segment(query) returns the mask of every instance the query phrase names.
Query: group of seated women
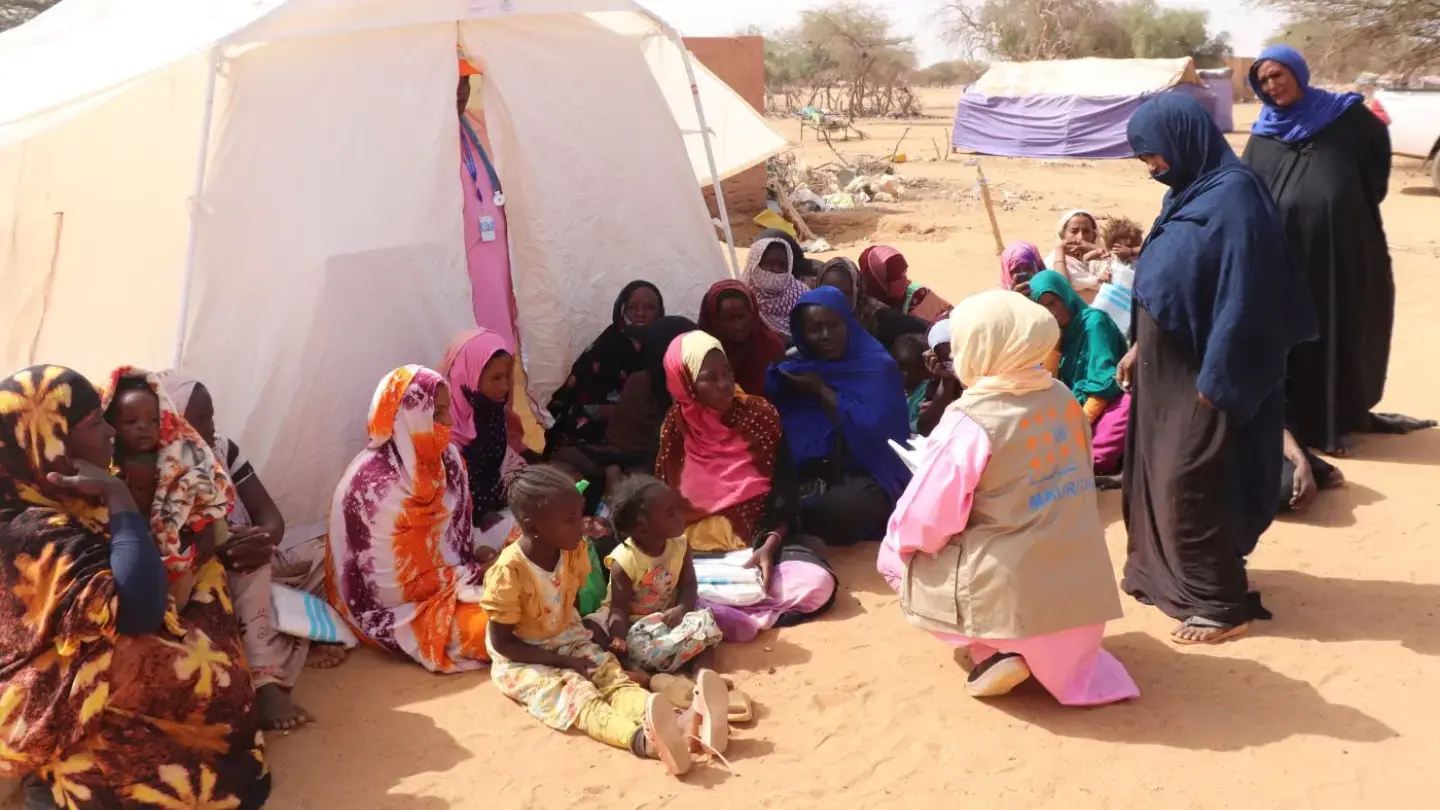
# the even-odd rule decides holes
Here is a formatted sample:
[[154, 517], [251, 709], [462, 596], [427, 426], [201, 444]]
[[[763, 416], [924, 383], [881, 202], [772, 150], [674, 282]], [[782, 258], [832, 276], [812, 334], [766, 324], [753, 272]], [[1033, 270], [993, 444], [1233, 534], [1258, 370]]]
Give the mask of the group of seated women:
[[[506, 337], [482, 328], [458, 334], [434, 367], [407, 365], [384, 376], [371, 399], [364, 446], [335, 487], [327, 536], [281, 547], [285, 520], [236, 444], [215, 433], [215, 401], [194, 377], [122, 367], [101, 387], [58, 365], [26, 368], [0, 382], [1, 655], [0, 774], [30, 775], [27, 800], [35, 807], [110, 807], [136, 801], [259, 808], [270, 791], [260, 730], [293, 728], [309, 718], [289, 697], [304, 663], [336, 665], [344, 651], [281, 632], [269, 601], [277, 584], [324, 598], [363, 641], [445, 674], [490, 667], [494, 686], [552, 729], [573, 729], [684, 774], [700, 750], [723, 754], [730, 723], [752, 716], [742, 692], [710, 670], [713, 647], [822, 615], [836, 600], [838, 582], [824, 548], [881, 540], [877, 565], [910, 622], [971, 653], [970, 694], [999, 696], [1032, 677], [1065, 705], [1105, 704], [1139, 694], [1122, 665], [1101, 648], [1104, 624], [1121, 612], [1096, 506], [1095, 477], [1123, 466], [1128, 397], [1116, 377], [1128, 340], [1109, 315], [1088, 305], [1084, 288], [1135, 256], [1139, 230], [1074, 211], [1063, 220], [1053, 271], [1028, 242], [1002, 254], [1001, 287], [955, 306], [909, 280], [905, 257], [884, 245], [815, 266], [785, 233], [761, 234], [742, 278], [714, 284], [694, 321], [666, 314], [660, 289], [640, 280], [620, 291], [608, 328], [582, 353], [549, 404], [545, 448], [527, 448], [513, 393], [516, 352]], [[910, 464], [896, 448], [928, 436]]]

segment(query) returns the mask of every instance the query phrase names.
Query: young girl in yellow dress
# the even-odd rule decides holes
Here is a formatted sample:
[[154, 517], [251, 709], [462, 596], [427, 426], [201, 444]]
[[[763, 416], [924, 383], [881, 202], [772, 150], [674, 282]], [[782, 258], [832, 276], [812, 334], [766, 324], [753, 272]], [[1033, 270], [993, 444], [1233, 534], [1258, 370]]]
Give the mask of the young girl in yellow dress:
[[487, 644], [492, 663], [492, 683], [548, 726], [561, 731], [576, 727], [588, 736], [641, 757], [660, 759], [674, 776], [687, 772], [693, 762], [685, 732], [698, 720], [702, 741], [719, 751], [729, 735], [723, 690], [718, 699], [696, 687], [692, 717], [677, 718], [673, 704], [666, 697], [650, 694], [626, 676], [617, 658], [596, 644], [575, 607], [576, 596], [589, 571], [589, 559], [581, 543], [584, 500], [570, 476], [549, 465], [533, 465], [517, 473], [508, 490], [508, 505], [524, 535], [505, 548], [487, 573], [482, 606], [488, 615]]
[[713, 665], [714, 649], [724, 637], [709, 609], [697, 607], [698, 583], [689, 546], [684, 535], [685, 521], [678, 493], [651, 476], [636, 475], [624, 480], [609, 498], [617, 535], [628, 538], [605, 557], [610, 573], [610, 587], [602, 610], [606, 632], [612, 639], [624, 640], [630, 663], [650, 673], [672, 673], [691, 665], [703, 673]]

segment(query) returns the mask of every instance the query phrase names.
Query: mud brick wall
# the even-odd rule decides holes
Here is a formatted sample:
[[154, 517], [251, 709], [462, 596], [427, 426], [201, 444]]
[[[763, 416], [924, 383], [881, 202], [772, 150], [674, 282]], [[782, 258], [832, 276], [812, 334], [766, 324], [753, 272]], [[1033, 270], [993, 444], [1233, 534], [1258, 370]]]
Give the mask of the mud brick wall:
[[[765, 93], [764, 58], [764, 38], [760, 36], [737, 36], [733, 37], [687, 37], [683, 41], [697, 59], [733, 89], [756, 110], [763, 113]], [[751, 218], [764, 207], [766, 196], [765, 188], [766, 176], [764, 166], [760, 165], [747, 170], [727, 180], [722, 184], [728, 210], [733, 218]], [[713, 189], [707, 185], [704, 190], [704, 196], [712, 217], [718, 216]]]

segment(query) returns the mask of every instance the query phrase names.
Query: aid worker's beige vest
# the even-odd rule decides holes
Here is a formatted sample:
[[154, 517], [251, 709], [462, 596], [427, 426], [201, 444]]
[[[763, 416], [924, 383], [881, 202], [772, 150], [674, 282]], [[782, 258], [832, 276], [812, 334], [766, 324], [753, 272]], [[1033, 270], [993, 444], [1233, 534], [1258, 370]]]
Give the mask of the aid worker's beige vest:
[[961, 408], [986, 431], [993, 451], [977, 488], [966, 528], [937, 554], [916, 553], [908, 563], [901, 588], [902, 606], [911, 623], [924, 629], [976, 638], [1024, 638], [1117, 619], [1123, 612], [1098, 513], [1091, 459], [1089, 423], [1069, 390], [1057, 381], [1048, 391], [1019, 394], [965, 394], [954, 407]]

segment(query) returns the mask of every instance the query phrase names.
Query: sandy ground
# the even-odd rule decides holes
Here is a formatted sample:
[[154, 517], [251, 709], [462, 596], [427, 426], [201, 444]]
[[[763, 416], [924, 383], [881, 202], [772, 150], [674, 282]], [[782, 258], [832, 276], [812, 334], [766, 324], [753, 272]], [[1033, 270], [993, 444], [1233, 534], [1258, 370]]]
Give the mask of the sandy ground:
[[[296, 698], [320, 719], [302, 732], [270, 736], [275, 808], [397, 808], [899, 807], [1228, 808], [1433, 807], [1423, 796], [1440, 780], [1440, 546], [1439, 431], [1407, 438], [1369, 438], [1343, 467], [1349, 487], [1324, 494], [1303, 520], [1276, 523], [1251, 560], [1252, 580], [1277, 616], [1237, 642], [1206, 649], [1178, 649], [1165, 639], [1174, 622], [1128, 599], [1106, 642], [1143, 690], [1134, 703], [1087, 710], [1062, 708], [1033, 683], [1004, 699], [982, 704], [963, 694], [963, 656], [907, 624], [874, 566], [875, 545], [832, 554], [844, 590], [826, 619], [721, 649], [721, 668], [737, 677], [759, 705], [759, 722], [737, 730], [731, 749], [734, 775], [706, 763], [678, 782], [658, 766], [582, 738], [548, 730], [489, 686], [486, 675], [433, 676], [410, 664], [362, 650], [338, 670], [306, 672]], [[945, 149], [953, 92], [934, 94], [931, 120], [862, 123], [873, 139], [836, 145], [845, 155], [888, 153], [906, 126], [909, 162], [901, 171], [936, 184], [912, 201], [817, 220], [817, 229], [853, 257], [868, 239], [897, 246], [909, 257], [914, 275], [954, 300], [997, 283], [996, 251], [982, 208], [967, 197], [975, 172], [960, 155], [936, 163], [930, 140]], [[1440, 383], [1426, 381], [1425, 316], [1440, 304], [1436, 289], [1422, 286], [1440, 256], [1440, 200], [1416, 165], [1396, 166], [1385, 211], [1400, 296], [1386, 410], [1440, 416]], [[1006, 239], [1029, 238], [1049, 251], [1059, 211], [1073, 207], [1126, 214], [1148, 226], [1163, 191], [1135, 161], [1058, 162], [985, 158], [983, 167], [1005, 202], [998, 219]], [[1118, 573], [1126, 549], [1117, 493], [1100, 493], [1109, 547]], [[834, 159], [827, 147], [807, 139], [802, 153], [812, 166]]]

